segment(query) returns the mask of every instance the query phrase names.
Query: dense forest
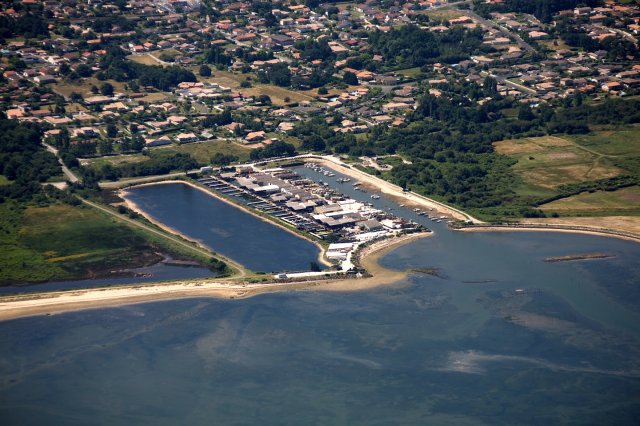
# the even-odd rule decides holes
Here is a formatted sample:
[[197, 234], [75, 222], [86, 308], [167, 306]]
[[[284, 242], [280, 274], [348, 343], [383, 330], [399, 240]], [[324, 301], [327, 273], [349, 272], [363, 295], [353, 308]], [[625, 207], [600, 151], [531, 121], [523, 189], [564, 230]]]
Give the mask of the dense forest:
[[170, 90], [182, 82], [193, 82], [197, 81], [196, 76], [190, 71], [178, 66], [170, 66], [166, 67], [140, 64], [126, 59], [124, 51], [117, 46], [110, 46], [106, 54], [101, 60], [99, 66], [101, 68], [100, 77], [104, 79], [111, 79], [122, 82], [136, 80], [140, 85], [147, 86], [151, 86], [159, 90], [166, 91]]
[[0, 175], [4, 175], [8, 180], [13, 181], [9, 184], [0, 186], [0, 202], [7, 198], [28, 201], [35, 195], [42, 192], [41, 183], [54, 176], [61, 174], [61, 169], [54, 155], [46, 151], [41, 144], [41, 130], [37, 126], [29, 124], [21, 124], [13, 120], [8, 120], [2, 116], [0, 120], [0, 168]]
[[385, 65], [390, 68], [396, 67], [398, 68], [419, 67], [429, 63], [441, 62], [446, 63], [454, 63], [468, 58], [481, 46], [483, 39], [483, 32], [479, 28], [470, 30], [460, 27], [455, 27], [444, 33], [436, 33], [425, 31], [414, 25], [406, 25], [387, 32], [376, 31], [369, 34], [369, 43], [374, 53], [382, 55], [385, 61]]
[[26, 38], [34, 38], [40, 36], [47, 37], [49, 34], [46, 23], [42, 16], [31, 14], [26, 14], [16, 18], [8, 16], [0, 16], [0, 38], [10, 38], [16, 36], [23, 36]]

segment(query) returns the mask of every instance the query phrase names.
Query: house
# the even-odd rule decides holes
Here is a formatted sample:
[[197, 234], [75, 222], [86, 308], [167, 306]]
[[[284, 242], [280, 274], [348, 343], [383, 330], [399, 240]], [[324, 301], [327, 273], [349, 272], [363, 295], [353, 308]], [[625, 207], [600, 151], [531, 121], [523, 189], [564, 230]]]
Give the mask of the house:
[[82, 128], [74, 129], [73, 134], [73, 136], [83, 138], [91, 138], [99, 136], [98, 132], [95, 128], [91, 127], [80, 127]]
[[263, 131], [258, 131], [256, 132], [252, 132], [248, 134], [245, 138], [246, 143], [252, 143], [261, 141], [265, 139], [265, 132]]
[[157, 139], [145, 138], [145, 145], [148, 147], [160, 146], [164, 145], [168, 145], [172, 143], [171, 139], [167, 136], [163, 136]]
[[176, 140], [180, 143], [185, 143], [194, 142], [198, 140], [198, 138], [194, 133], [190, 132], [191, 133], [183, 133], [179, 134], [176, 136]]

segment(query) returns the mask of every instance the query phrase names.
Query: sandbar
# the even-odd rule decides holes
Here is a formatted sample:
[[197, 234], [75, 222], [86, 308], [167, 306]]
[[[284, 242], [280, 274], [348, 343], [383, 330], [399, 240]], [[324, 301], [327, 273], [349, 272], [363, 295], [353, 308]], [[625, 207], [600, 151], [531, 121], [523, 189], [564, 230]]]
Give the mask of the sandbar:
[[240, 299], [273, 292], [313, 289], [331, 291], [352, 291], [368, 289], [397, 282], [407, 277], [407, 272], [389, 270], [379, 265], [378, 261], [382, 256], [400, 245], [432, 235], [426, 232], [406, 235], [383, 240], [363, 249], [359, 256], [361, 264], [373, 276], [365, 278], [352, 278], [294, 282], [280, 282], [250, 283], [210, 279], [181, 281], [136, 285], [132, 285], [15, 295], [0, 297], [0, 321], [32, 316], [51, 315], [72, 311], [120, 306], [166, 300], [209, 297], [225, 299]]

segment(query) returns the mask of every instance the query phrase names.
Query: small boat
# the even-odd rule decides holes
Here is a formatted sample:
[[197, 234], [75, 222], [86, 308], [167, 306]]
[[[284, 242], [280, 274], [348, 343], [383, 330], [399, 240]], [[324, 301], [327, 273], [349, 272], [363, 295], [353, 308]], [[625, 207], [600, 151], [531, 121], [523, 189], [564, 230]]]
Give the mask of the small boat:
[[380, 197], [380, 196], [376, 194], [372, 194], [371, 197], [373, 199], [379, 199]]

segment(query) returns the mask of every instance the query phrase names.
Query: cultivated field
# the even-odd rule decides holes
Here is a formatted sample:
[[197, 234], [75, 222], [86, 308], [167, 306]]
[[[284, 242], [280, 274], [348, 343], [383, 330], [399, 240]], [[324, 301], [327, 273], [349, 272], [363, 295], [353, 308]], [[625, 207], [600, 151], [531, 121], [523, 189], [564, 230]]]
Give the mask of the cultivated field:
[[624, 188], [614, 191], [598, 191], [591, 193], [587, 192], [563, 199], [548, 203], [542, 206], [542, 210], [546, 212], [557, 212], [561, 214], [569, 211], [575, 214], [604, 214], [608, 215], [613, 214], [640, 214], [640, 187], [634, 186], [635, 187]]
[[[551, 136], [501, 141], [494, 144], [497, 152], [512, 157], [518, 161], [512, 168], [522, 178], [523, 184], [515, 190], [521, 196], [548, 197], [557, 194], [557, 189], [560, 185], [592, 181], [623, 175], [640, 175], [640, 127], [629, 127], [620, 130], [599, 131], [586, 135], [559, 137]], [[584, 193], [552, 202], [541, 206], [542, 210], [548, 213], [556, 212], [565, 215], [610, 215], [614, 214], [635, 215], [640, 214], [640, 187], [630, 187], [614, 191], [599, 191]]]
[[623, 174], [624, 170], [616, 166], [607, 156], [592, 149], [586, 149], [573, 140], [551, 136], [496, 142], [495, 147], [497, 152], [514, 157], [518, 162], [513, 167], [514, 171], [522, 177], [526, 184], [541, 189], [554, 189], [561, 185], [613, 177]]

